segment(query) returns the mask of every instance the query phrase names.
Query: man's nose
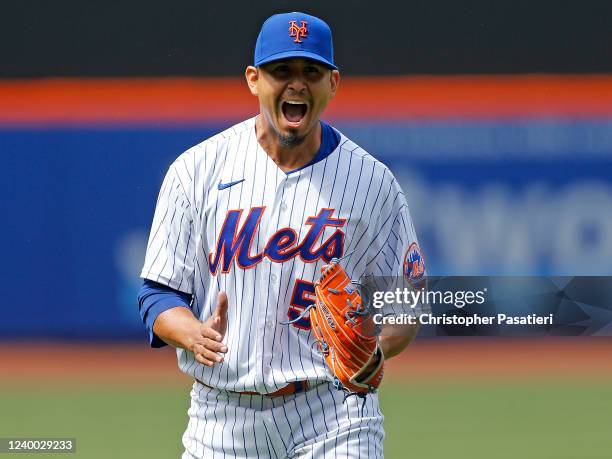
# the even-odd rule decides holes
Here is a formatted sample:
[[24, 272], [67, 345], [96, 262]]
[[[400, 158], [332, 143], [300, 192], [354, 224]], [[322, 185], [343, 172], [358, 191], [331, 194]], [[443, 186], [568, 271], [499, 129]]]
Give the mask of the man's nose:
[[300, 92], [306, 89], [306, 83], [304, 75], [302, 72], [293, 72], [289, 83], [289, 88], [297, 92]]

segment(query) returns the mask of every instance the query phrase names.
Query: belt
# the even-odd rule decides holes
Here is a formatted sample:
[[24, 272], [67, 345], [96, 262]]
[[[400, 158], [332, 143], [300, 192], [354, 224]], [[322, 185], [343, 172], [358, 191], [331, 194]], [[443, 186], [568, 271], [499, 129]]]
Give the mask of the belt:
[[[257, 395], [271, 397], [285, 396], [307, 391], [311, 385], [306, 381], [294, 381], [274, 392], [270, 393], [265, 393], [263, 394], [258, 392], [248, 391], [242, 392], [238, 391], [234, 391], [223, 389], [218, 389], [228, 392], [237, 394], [250, 395]], [[202, 385], [209, 388], [214, 388], [210, 386], [197, 379], [195, 380]]]

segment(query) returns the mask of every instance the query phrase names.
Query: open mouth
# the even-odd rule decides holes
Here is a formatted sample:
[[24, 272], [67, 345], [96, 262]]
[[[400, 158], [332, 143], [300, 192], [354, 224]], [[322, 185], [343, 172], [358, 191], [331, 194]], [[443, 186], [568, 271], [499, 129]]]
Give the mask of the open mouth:
[[289, 123], [294, 124], [299, 124], [305, 116], [307, 112], [308, 108], [307, 104], [302, 102], [294, 101], [286, 101], [282, 103], [282, 111], [285, 118]]

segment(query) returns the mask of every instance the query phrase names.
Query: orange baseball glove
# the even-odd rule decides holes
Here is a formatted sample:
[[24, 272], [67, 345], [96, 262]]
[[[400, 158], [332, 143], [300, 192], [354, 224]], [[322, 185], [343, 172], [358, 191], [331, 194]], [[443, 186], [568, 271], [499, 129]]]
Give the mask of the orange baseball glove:
[[376, 390], [381, 383], [383, 375], [384, 357], [380, 348], [378, 338], [374, 332], [375, 327], [371, 316], [358, 287], [359, 283], [351, 280], [340, 264], [335, 258], [331, 263], [322, 267], [321, 277], [315, 284], [316, 302], [310, 309], [311, 329], [327, 364], [334, 376], [334, 385], [339, 389], [346, 391], [350, 395], [354, 394], [363, 396]]

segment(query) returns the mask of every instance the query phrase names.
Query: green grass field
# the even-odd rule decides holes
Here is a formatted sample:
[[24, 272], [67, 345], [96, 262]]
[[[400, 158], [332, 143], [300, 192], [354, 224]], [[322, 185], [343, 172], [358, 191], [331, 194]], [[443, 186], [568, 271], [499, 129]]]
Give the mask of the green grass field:
[[[471, 458], [578, 458], [612, 458], [612, 384], [592, 382], [477, 384], [446, 383], [402, 385], [387, 382], [381, 392], [386, 432], [385, 458]], [[178, 386], [142, 389], [132, 386], [68, 387], [61, 389], [34, 390], [30, 388], [3, 387], [0, 393], [0, 437], [19, 436], [65, 436], [77, 438], [77, 453], [73, 455], [46, 454], [41, 457], [116, 458], [178, 458], [181, 450], [180, 437], [186, 422], [188, 390]], [[19, 454], [14, 457], [25, 458], [42, 456]]]

